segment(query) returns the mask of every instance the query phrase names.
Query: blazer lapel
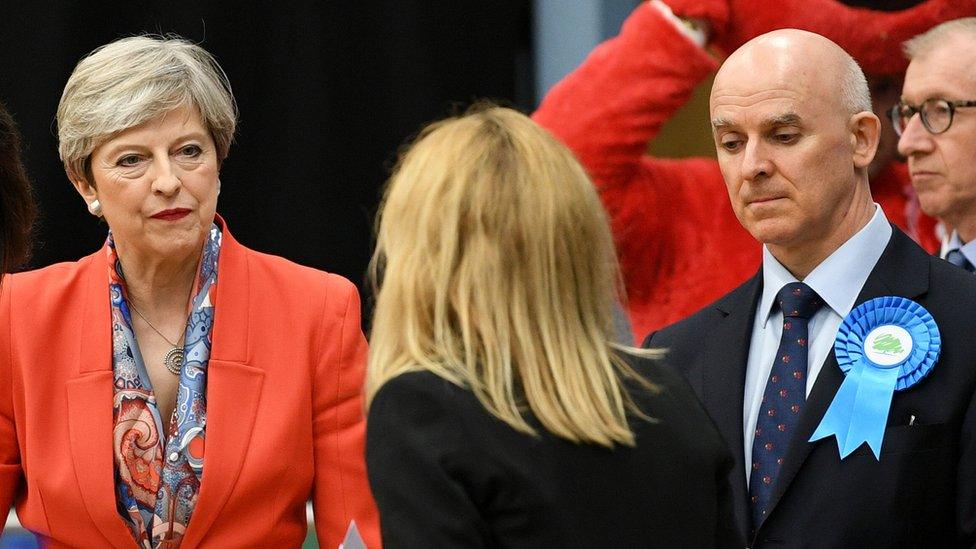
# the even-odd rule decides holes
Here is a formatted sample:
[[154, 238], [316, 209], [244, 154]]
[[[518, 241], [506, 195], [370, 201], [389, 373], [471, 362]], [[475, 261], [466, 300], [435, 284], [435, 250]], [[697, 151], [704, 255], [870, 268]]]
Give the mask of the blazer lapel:
[[183, 545], [189, 547], [197, 546], [223, 508], [238, 479], [250, 440], [264, 378], [263, 371], [241, 364], [211, 359], [208, 366], [206, 447], [204, 457], [204, 466], [199, 498], [184, 536]]
[[[890, 295], [914, 298], [927, 292], [929, 275], [928, 267], [929, 255], [896, 227], [892, 226], [893, 233], [888, 245], [863, 286], [855, 302], [855, 307], [873, 298]], [[770, 515], [786, 492], [815, 445], [825, 444], [836, 445], [836, 439], [829, 437], [813, 443], [807, 442], [819, 424], [845, 377], [840, 368], [833, 350], [831, 350], [815, 383], [799, 420], [796, 433], [787, 451], [780, 477], [770, 501]]]
[[134, 539], [118, 513], [115, 502], [113, 442], [113, 391], [114, 383], [112, 369], [111, 324], [106, 253], [104, 248], [88, 258], [83, 291], [84, 311], [76, 333], [82, 334], [77, 363], [78, 377], [68, 381], [66, 387], [69, 435], [72, 459], [84, 505], [94, 524], [109, 543], [118, 548], [135, 546]]
[[218, 217], [218, 222], [223, 228], [222, 243], [219, 260], [211, 356], [208, 367], [207, 392], [207, 419], [203, 474], [198, 502], [188, 525], [183, 541], [184, 546], [193, 547], [199, 544], [224, 506], [236, 483], [242, 468], [256, 417], [264, 379], [264, 371], [247, 365], [250, 356], [248, 344], [249, 326], [248, 292], [250, 291], [246, 251], [232, 237], [223, 220]]
[[701, 355], [703, 404], [732, 450], [734, 465], [731, 475], [734, 517], [738, 528], [743, 532], [749, 532], [750, 512], [744, 462], [743, 417], [744, 383], [756, 307], [762, 288], [762, 271], [714, 305], [722, 318], [711, 327], [707, 337], [703, 337], [704, 345]]

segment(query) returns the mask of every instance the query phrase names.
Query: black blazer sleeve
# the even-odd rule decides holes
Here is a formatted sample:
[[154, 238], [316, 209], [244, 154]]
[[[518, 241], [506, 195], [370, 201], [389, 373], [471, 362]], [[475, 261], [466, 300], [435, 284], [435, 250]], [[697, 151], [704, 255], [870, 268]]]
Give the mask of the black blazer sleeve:
[[[712, 547], [725, 549], [742, 548], [746, 545], [736, 528], [733, 517], [733, 497], [730, 479], [730, 474], [734, 466], [734, 461], [729, 451], [722, 441], [712, 419], [708, 416], [691, 387], [683, 377], [669, 365], [661, 362], [647, 362], [641, 363], [630, 360], [633, 367], [645, 374], [649, 374], [649, 364], [653, 366], [653, 375], [647, 375], [654, 383], [658, 384], [674, 403], [674, 408], [679, 411], [682, 418], [689, 421], [688, 430], [697, 424], [702, 431], [701, 437], [711, 436], [721, 448], [715, 469], [716, 505], [715, 514], [707, 513], [716, 519], [714, 530], [715, 539]], [[650, 347], [649, 343], [657, 331], [645, 338], [644, 347]]]
[[466, 450], [460, 442], [461, 427], [450, 405], [451, 394], [441, 385], [448, 382], [417, 374], [404, 374], [384, 384], [373, 399], [368, 413], [366, 455], [369, 481], [380, 512], [383, 543], [386, 548], [447, 547], [470, 548], [487, 546], [487, 529], [463, 485], [465, 463], [470, 463]]

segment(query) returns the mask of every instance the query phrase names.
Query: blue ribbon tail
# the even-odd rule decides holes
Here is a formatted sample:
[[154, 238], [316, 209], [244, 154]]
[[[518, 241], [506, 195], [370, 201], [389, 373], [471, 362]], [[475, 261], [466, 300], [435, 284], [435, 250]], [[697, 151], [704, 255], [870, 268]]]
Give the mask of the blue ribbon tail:
[[866, 442], [880, 462], [880, 454], [889, 411], [899, 374], [899, 368], [863, 368], [854, 405], [856, 412], [852, 415], [844, 448], [840, 451], [842, 459], [858, 448], [862, 443]]
[[860, 377], [864, 368], [861, 363], [857, 363], [851, 368], [838, 390], [823, 417], [819, 425], [808, 442], [813, 442], [835, 434], [838, 446], [843, 458], [843, 449], [846, 445], [851, 419], [854, 412]]

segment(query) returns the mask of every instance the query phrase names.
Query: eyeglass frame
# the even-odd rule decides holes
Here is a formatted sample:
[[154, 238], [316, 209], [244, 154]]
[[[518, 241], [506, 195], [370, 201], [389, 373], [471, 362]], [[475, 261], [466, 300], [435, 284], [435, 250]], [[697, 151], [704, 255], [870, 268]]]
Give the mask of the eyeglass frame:
[[[924, 101], [917, 107], [908, 103], [900, 102], [895, 104], [888, 110], [889, 120], [892, 122], [896, 135], [901, 136], [903, 132], [900, 122], [902, 118], [901, 111], [901, 107], [907, 107], [910, 115], [906, 118], [905, 127], [915, 114], [919, 114], [923, 126], [931, 135], [938, 135], [948, 131], [953, 122], [956, 109], [961, 108], [976, 107], [976, 100], [966, 100], [950, 101], [946, 99], [938, 98], [929, 98]], [[934, 131], [929, 124], [927, 117], [924, 113], [924, 105], [931, 102], [943, 102], [948, 106], [949, 112], [949, 120], [945, 128], [940, 131]]]

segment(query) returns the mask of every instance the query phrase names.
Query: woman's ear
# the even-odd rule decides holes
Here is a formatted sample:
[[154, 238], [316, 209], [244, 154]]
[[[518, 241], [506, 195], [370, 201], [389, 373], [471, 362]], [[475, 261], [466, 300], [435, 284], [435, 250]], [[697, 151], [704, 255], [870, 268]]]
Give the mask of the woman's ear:
[[94, 185], [89, 182], [87, 177], [83, 175], [77, 174], [72, 171], [67, 171], [66, 173], [69, 179], [76, 190], [83, 199], [89, 212], [96, 216], [101, 217], [101, 206], [98, 197], [97, 190]]
[[867, 110], [852, 115], [850, 120], [851, 142], [854, 167], [859, 168], [867, 168], [874, 158], [878, 148], [881, 131], [881, 123], [877, 116]]
[[86, 202], [97, 198], [97, 191], [94, 185], [88, 181], [88, 179], [85, 175], [76, 173], [72, 170], [66, 170], [66, 175], [76, 190], [86, 201]]

